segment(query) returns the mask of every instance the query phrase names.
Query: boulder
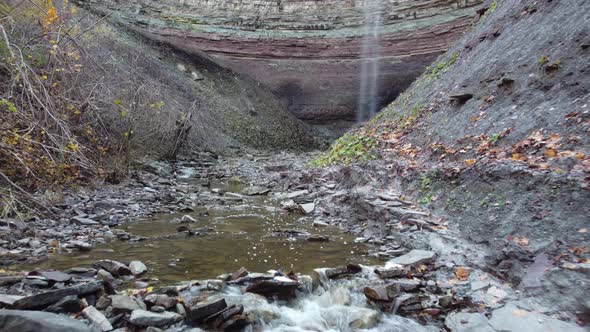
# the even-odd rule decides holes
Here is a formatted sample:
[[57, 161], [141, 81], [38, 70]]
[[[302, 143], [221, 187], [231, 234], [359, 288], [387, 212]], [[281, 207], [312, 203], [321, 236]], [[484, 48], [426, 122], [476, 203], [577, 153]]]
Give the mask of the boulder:
[[374, 301], [383, 302], [387, 302], [391, 301], [398, 295], [400, 291], [398, 285], [393, 285], [383, 286], [382, 285], [378, 286], [364, 287], [363, 292], [368, 299]]
[[158, 313], [137, 309], [138, 310], [133, 310], [130, 316], [129, 321], [131, 324], [142, 327], [155, 326], [165, 326], [173, 324], [182, 320], [184, 318], [177, 313], [165, 311], [167, 312]]
[[82, 322], [66, 316], [47, 312], [35, 311], [9, 310], [2, 309], [0, 312], [0, 331], [36, 332], [42, 331], [45, 332], [101, 332], [98, 328], [86, 325]]
[[141, 275], [147, 272], [147, 268], [145, 265], [145, 264], [140, 261], [131, 261], [129, 264], [129, 269], [132, 275], [137, 276]]

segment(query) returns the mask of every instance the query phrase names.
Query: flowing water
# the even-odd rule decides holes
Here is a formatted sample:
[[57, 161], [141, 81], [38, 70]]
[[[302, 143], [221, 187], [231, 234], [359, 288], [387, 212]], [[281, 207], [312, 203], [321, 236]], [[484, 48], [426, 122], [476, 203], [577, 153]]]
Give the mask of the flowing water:
[[379, 66], [380, 48], [379, 37], [381, 26], [381, 11], [382, 7], [381, 0], [364, 0], [363, 9], [364, 18], [363, 19], [363, 34], [361, 60], [359, 103], [357, 113], [357, 122], [362, 122], [369, 119], [375, 115], [378, 109], [379, 77]]

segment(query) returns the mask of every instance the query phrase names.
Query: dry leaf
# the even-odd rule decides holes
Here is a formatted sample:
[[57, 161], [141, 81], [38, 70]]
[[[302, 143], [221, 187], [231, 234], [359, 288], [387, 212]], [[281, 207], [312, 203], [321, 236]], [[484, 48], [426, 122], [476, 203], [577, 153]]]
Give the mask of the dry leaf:
[[469, 279], [469, 272], [465, 267], [461, 266], [456, 269], [455, 274], [458, 280], [465, 281]]
[[556, 150], [552, 148], [548, 148], [545, 152], [545, 156], [550, 157], [548, 158], [552, 158], [556, 157], [557, 153], [557, 151]]

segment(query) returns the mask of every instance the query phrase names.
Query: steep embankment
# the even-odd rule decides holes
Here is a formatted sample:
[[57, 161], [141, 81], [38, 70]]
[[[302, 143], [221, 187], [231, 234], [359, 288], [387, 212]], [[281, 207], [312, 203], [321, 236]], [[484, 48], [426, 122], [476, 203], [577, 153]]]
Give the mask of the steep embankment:
[[[582, 296], [590, 291], [588, 275], [588, 256], [590, 203], [590, 136], [589, 82], [590, 60], [590, 3], [584, 0], [566, 1], [489, 1], [479, 20], [460, 42], [442, 56], [403, 94], [375, 119], [337, 141], [331, 150], [315, 161], [319, 165], [349, 163], [364, 159], [382, 159], [361, 167], [343, 168], [349, 178], [348, 187], [370, 183], [378, 189], [398, 188], [448, 220], [450, 229], [459, 232], [466, 241], [484, 245], [486, 252], [477, 252], [484, 258], [478, 264], [521, 288], [525, 295], [541, 294], [549, 308], [561, 308], [573, 313], [588, 310], [587, 300]], [[379, 229], [380, 215], [368, 223]], [[414, 244], [427, 247], [428, 243]]]

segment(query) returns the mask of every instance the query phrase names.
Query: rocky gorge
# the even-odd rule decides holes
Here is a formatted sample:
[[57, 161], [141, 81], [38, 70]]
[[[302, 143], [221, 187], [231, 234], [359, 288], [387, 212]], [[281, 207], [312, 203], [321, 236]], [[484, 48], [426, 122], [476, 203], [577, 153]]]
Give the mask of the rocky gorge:
[[[176, 72], [165, 80], [216, 99], [198, 112], [193, 131], [205, 144], [185, 144], [173, 160], [148, 156], [134, 161], [127, 177], [115, 183], [102, 182], [31, 194], [40, 199], [54, 194], [43, 213], [0, 219], [0, 329], [10, 331], [456, 331], [587, 331], [590, 320], [589, 207], [588, 95], [589, 5], [586, 1], [383, 1], [380, 82], [388, 91], [379, 96], [385, 104], [398, 97], [371, 120], [356, 125], [324, 151], [264, 151], [261, 146], [315, 147], [318, 132], [308, 125], [329, 120], [350, 120], [359, 98], [360, 1], [135, 1], [124, 3], [113, 1], [76, 1], [85, 7], [150, 40], [135, 39], [131, 45], [174, 46], [172, 61], [167, 53], [153, 53], [170, 63], [153, 65], [159, 70]], [[239, 120], [218, 132], [229, 113]], [[306, 108], [307, 101], [322, 108]]]

